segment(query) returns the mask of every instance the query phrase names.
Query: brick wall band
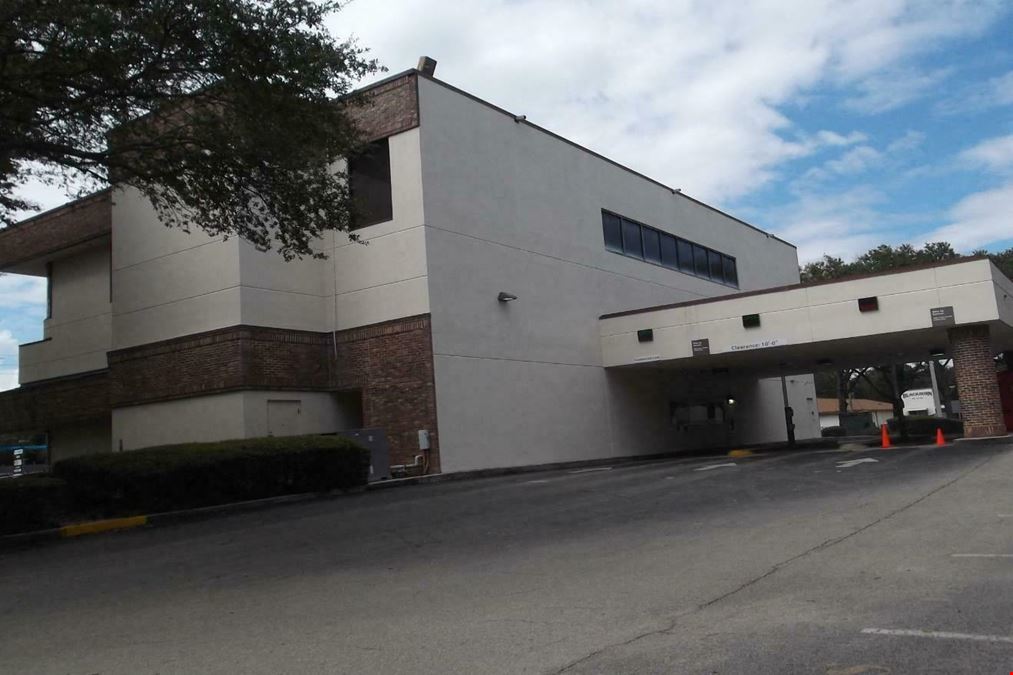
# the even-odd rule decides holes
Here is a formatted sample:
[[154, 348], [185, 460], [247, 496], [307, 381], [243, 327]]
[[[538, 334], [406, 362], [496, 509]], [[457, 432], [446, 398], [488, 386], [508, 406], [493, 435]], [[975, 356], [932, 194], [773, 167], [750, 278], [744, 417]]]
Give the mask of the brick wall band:
[[57, 426], [107, 418], [110, 412], [108, 372], [102, 371], [88, 374], [32, 383], [0, 394], [0, 432], [31, 432], [44, 431]]
[[430, 431], [432, 449], [430, 453], [431, 470], [439, 471], [434, 375], [430, 321], [428, 314], [332, 333], [320, 333], [249, 326], [237, 326], [116, 351], [109, 353], [109, 395], [113, 408], [242, 390], [356, 391], [361, 393], [364, 427], [385, 429], [391, 448], [391, 463], [410, 464], [418, 451], [418, 429]]
[[19, 263], [44, 257], [68, 248], [108, 235], [111, 230], [111, 199], [109, 190], [104, 190], [0, 230], [0, 269], [5, 269]]
[[410, 72], [354, 93], [346, 112], [359, 129], [367, 142], [387, 137], [417, 127], [419, 123], [419, 111], [416, 73]]
[[1007, 431], [1003, 417], [997, 375], [991, 347], [988, 325], [969, 325], [949, 329], [949, 338], [953, 355], [954, 367], [961, 407], [965, 437], [983, 437], [1005, 435]]

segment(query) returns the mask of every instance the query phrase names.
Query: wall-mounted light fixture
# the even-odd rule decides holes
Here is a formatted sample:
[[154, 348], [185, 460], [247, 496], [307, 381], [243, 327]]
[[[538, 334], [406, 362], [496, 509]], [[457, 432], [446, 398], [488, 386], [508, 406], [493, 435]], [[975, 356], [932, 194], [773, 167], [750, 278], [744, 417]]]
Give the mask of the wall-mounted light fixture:
[[652, 342], [654, 338], [653, 329], [641, 329], [637, 331], [638, 342], [644, 343], [647, 342]]
[[879, 307], [878, 302], [878, 297], [874, 296], [858, 298], [858, 306], [860, 313], [878, 311]]
[[507, 292], [501, 291], [498, 293], [497, 300], [500, 302], [504, 303], [513, 301], [517, 299], [517, 296]]
[[822, 366], [829, 366], [833, 364], [833, 360], [828, 358], [824, 358], [817, 360], [817, 365]]
[[742, 324], [744, 328], [756, 328], [761, 326], [760, 314], [750, 314], [748, 315], [742, 315]]
[[936, 357], [945, 356], [946, 350], [940, 347], [930, 348], [929, 352], [930, 356]]
[[726, 395], [726, 401], [729, 406], [732, 406], [736, 405], [737, 401], [735, 397], [731, 394]]

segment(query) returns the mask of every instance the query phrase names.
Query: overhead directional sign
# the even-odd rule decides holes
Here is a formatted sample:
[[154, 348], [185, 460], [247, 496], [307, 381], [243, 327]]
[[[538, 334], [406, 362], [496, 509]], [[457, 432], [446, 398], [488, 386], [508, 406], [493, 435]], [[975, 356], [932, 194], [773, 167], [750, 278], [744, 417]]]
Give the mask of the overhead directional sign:
[[837, 464], [837, 468], [848, 468], [864, 463], [877, 463], [878, 460], [871, 458], [863, 458], [859, 459], [851, 460], [841, 462]]

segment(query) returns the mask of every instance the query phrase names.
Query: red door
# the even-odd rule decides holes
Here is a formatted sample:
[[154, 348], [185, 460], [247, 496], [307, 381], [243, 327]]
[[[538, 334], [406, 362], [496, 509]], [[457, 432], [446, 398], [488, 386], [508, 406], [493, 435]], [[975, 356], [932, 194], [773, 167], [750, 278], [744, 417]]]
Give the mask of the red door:
[[1013, 432], [1013, 372], [1009, 370], [998, 374], [998, 378], [1000, 390], [1000, 398], [1006, 426], [1008, 431]]

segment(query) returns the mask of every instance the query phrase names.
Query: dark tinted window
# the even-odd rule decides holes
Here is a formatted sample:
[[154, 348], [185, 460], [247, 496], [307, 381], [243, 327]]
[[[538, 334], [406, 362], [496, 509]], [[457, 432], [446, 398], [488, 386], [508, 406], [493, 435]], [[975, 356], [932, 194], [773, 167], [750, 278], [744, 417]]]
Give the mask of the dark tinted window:
[[678, 268], [678, 262], [676, 241], [675, 237], [662, 233], [660, 237], [661, 261], [663, 265], [676, 269]]
[[661, 263], [661, 253], [659, 235], [657, 231], [647, 228], [642, 229], [643, 236], [644, 256], [645, 260], [656, 263]]
[[641, 226], [634, 222], [623, 219], [622, 224], [623, 250], [628, 254], [639, 258], [643, 258], [643, 250], [641, 238]]
[[728, 256], [723, 256], [724, 279], [727, 284], [738, 286], [737, 268], [735, 259]]
[[679, 270], [689, 273], [693, 273], [694, 269], [693, 258], [693, 247], [691, 243], [680, 238], [677, 243], [678, 249]]
[[708, 251], [709, 269], [710, 277], [715, 280], [722, 281], [724, 280], [723, 273], [722, 255], [714, 251]]
[[358, 228], [392, 219], [392, 206], [390, 160], [388, 140], [382, 139], [369, 144], [362, 152], [349, 160], [348, 166], [349, 184], [355, 212], [354, 227]]
[[696, 274], [706, 277], [708, 276], [708, 262], [707, 249], [694, 244], [693, 249], [694, 270]]
[[621, 252], [622, 250], [622, 242], [621, 221], [619, 217], [613, 214], [603, 212], [602, 216], [604, 237], [606, 249]]

